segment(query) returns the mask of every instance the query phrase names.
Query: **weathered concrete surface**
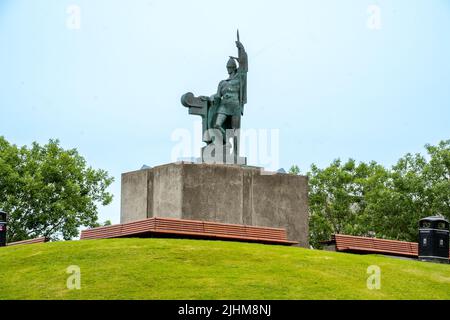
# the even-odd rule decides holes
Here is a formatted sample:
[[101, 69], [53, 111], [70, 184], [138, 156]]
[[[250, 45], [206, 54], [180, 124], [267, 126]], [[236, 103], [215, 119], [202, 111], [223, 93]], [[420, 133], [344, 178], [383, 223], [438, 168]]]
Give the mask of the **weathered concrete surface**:
[[[169, 165], [159, 166], [151, 170], [153, 173], [153, 211], [148, 213], [148, 217], [156, 216], [157, 217], [182, 218], [182, 206], [183, 194], [182, 189], [183, 185], [182, 181], [183, 175], [183, 166], [179, 165]], [[151, 193], [151, 186], [149, 186], [149, 190]]]
[[308, 177], [284, 174], [262, 174], [260, 168], [234, 165], [175, 163], [148, 169], [122, 174], [122, 192], [121, 223], [128, 222], [155, 216], [179, 218], [258, 226], [287, 228], [288, 240], [299, 241], [301, 246], [308, 247]]
[[152, 192], [153, 172], [150, 170], [141, 170], [122, 174], [121, 181], [121, 223], [125, 223], [140, 220], [147, 218], [147, 213], [153, 211], [152, 206]]

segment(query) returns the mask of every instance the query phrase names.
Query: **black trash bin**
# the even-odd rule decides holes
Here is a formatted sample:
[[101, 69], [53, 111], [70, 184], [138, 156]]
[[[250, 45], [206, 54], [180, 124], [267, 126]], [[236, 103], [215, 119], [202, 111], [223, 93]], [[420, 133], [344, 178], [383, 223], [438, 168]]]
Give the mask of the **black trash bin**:
[[6, 213], [0, 210], [0, 247], [2, 246], [6, 246], [6, 229], [7, 225], [6, 220]]
[[420, 220], [419, 225], [419, 260], [424, 261], [429, 261], [445, 263], [449, 263], [449, 222], [444, 218], [436, 216], [428, 217]]

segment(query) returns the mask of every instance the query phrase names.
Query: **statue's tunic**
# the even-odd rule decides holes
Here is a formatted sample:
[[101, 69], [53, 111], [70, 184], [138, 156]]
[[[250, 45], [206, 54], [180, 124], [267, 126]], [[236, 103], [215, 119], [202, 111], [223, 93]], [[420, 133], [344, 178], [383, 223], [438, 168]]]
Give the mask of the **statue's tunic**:
[[222, 114], [229, 116], [240, 116], [242, 112], [242, 106], [240, 102], [241, 80], [241, 75], [238, 71], [233, 78], [221, 81], [219, 84], [218, 92], [221, 98], [220, 103], [217, 109], [217, 113]]

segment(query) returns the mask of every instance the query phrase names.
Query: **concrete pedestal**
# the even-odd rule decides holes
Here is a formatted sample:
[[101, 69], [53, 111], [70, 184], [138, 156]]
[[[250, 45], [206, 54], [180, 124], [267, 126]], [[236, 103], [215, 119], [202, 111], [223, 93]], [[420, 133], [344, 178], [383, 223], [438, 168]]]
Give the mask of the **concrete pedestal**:
[[285, 174], [263, 174], [259, 168], [235, 165], [173, 163], [152, 168], [122, 174], [121, 207], [121, 223], [125, 223], [153, 217], [163, 217], [207, 221], [268, 227], [286, 228], [289, 240], [298, 241], [302, 247], [308, 247], [308, 184], [307, 177]]

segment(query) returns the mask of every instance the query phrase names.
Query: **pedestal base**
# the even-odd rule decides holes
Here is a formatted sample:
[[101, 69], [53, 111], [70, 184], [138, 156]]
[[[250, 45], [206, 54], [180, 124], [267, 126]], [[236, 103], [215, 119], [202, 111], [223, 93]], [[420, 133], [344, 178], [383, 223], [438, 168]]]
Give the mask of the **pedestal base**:
[[266, 174], [259, 168], [235, 165], [174, 163], [156, 167], [122, 174], [121, 224], [153, 217], [175, 218], [266, 227], [283, 228], [287, 230], [288, 240], [299, 242], [300, 246], [308, 247], [308, 184], [307, 177], [287, 174]]

